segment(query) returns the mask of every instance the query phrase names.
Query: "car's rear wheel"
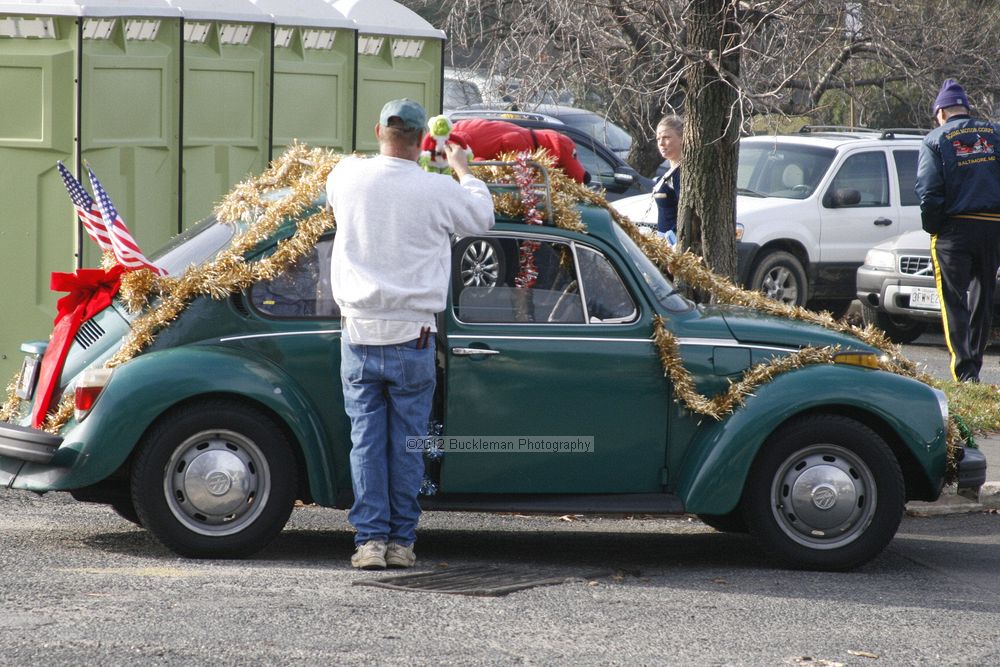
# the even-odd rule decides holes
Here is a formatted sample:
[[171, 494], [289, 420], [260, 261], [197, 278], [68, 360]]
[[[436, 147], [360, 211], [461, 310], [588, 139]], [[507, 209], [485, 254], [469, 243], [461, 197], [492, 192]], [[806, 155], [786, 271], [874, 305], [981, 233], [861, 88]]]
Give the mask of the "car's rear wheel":
[[752, 274], [750, 284], [751, 289], [762, 292], [766, 297], [790, 305], [804, 306], [808, 295], [808, 285], [805, 271], [800, 261], [791, 253], [784, 251], [772, 251], [767, 253], [757, 261]]
[[111, 503], [110, 506], [115, 513], [120, 517], [134, 524], [141, 526], [142, 524], [134, 505], [131, 500], [118, 500]]
[[704, 523], [719, 532], [730, 533], [748, 533], [748, 528], [744, 514], [739, 507], [733, 511], [726, 514], [708, 515], [710, 514], [697, 514], [698, 518]]
[[296, 462], [288, 438], [274, 421], [238, 402], [215, 400], [189, 406], [170, 414], [153, 427], [144, 438], [132, 467], [131, 485], [132, 499], [140, 521], [167, 547], [183, 556], [227, 558], [248, 556], [263, 548], [282, 530], [291, 512], [296, 495]]
[[902, 516], [905, 500], [905, 489], [899, 463], [884, 440], [870, 428], [850, 418], [834, 415], [816, 415], [796, 420], [776, 432], [765, 444], [751, 468], [745, 495], [746, 516], [750, 533], [777, 559], [793, 567], [826, 570], [845, 570], [861, 565], [879, 554], [894, 536]]
[[911, 343], [918, 338], [926, 331], [927, 323], [903, 317], [893, 316], [870, 305], [862, 302], [862, 319], [865, 325], [873, 325], [880, 329], [894, 342], [901, 344]]

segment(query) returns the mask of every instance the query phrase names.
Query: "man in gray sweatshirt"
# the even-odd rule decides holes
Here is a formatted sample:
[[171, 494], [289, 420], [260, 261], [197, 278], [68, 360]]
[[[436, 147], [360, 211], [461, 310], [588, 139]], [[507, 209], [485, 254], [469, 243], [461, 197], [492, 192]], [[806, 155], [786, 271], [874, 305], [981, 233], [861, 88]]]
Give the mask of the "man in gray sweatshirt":
[[337, 231], [332, 251], [331, 278], [333, 295], [342, 312], [341, 375], [345, 408], [352, 425], [351, 472], [355, 501], [347, 517], [357, 531], [352, 566], [360, 568], [410, 567], [416, 562], [413, 547], [420, 510], [417, 497], [424, 473], [422, 450], [406, 447], [406, 439], [426, 435], [435, 386], [435, 315], [446, 307], [451, 261], [451, 234], [476, 235], [491, 228], [495, 219], [492, 198], [485, 184], [471, 174], [464, 152], [452, 145], [445, 145], [448, 162], [457, 178], [423, 171], [418, 164], [427, 117], [423, 107], [411, 100], [392, 100], [383, 107], [375, 130], [381, 152], [373, 158], [346, 157], [332, 170], [327, 182], [327, 200], [335, 215]]

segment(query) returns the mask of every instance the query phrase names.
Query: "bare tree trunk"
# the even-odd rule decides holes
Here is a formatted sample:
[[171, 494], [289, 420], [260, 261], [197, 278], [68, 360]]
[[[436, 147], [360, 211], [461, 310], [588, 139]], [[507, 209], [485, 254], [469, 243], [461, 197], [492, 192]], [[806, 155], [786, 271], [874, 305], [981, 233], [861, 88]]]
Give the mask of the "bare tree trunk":
[[735, 235], [735, 195], [739, 130], [738, 91], [730, 84], [739, 76], [740, 52], [738, 46], [740, 42], [739, 26], [735, 21], [735, 0], [691, 0], [685, 19], [692, 61], [687, 74], [688, 92], [685, 102], [685, 119], [679, 216], [679, 242], [682, 247], [704, 257], [709, 267], [719, 275], [735, 278], [737, 261]]

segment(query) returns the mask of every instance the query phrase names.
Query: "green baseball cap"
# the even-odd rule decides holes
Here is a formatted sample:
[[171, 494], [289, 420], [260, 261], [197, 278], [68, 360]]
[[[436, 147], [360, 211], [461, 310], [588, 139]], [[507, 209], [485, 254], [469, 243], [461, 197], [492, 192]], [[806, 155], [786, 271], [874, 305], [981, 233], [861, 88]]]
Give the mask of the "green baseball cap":
[[423, 107], [415, 101], [408, 99], [398, 99], [389, 101], [383, 106], [380, 116], [380, 124], [384, 127], [388, 127], [390, 118], [397, 117], [402, 121], [405, 128], [412, 129], [426, 129], [427, 116]]

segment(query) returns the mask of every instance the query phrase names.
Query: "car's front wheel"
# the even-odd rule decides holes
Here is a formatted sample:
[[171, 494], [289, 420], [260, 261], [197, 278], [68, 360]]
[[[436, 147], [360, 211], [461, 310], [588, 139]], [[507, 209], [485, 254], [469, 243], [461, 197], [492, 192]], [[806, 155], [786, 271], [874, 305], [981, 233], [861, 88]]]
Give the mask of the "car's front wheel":
[[167, 547], [183, 556], [219, 558], [245, 557], [263, 548], [281, 531], [291, 513], [296, 495], [296, 462], [288, 438], [274, 421], [239, 402], [216, 400], [189, 406], [170, 414], [153, 426], [144, 438], [132, 467], [131, 486], [132, 500], [142, 525], [148, 529]]
[[783, 251], [770, 251], [758, 260], [753, 271], [750, 282], [750, 288], [763, 293], [768, 298], [793, 306], [805, 306], [808, 294], [808, 286], [806, 274], [801, 262], [791, 253]]
[[905, 488], [899, 464], [886, 442], [870, 428], [850, 418], [834, 415], [814, 415], [791, 422], [768, 439], [752, 466], [745, 494], [746, 516], [750, 532], [768, 552], [790, 566], [822, 570], [844, 570], [859, 566], [878, 555], [894, 536], [902, 516], [905, 500]]
[[862, 302], [862, 319], [865, 325], [873, 325], [880, 329], [894, 342], [900, 344], [907, 344], [913, 342], [923, 334], [927, 327], [927, 323], [902, 317], [896, 317], [879, 310], [868, 304]]

